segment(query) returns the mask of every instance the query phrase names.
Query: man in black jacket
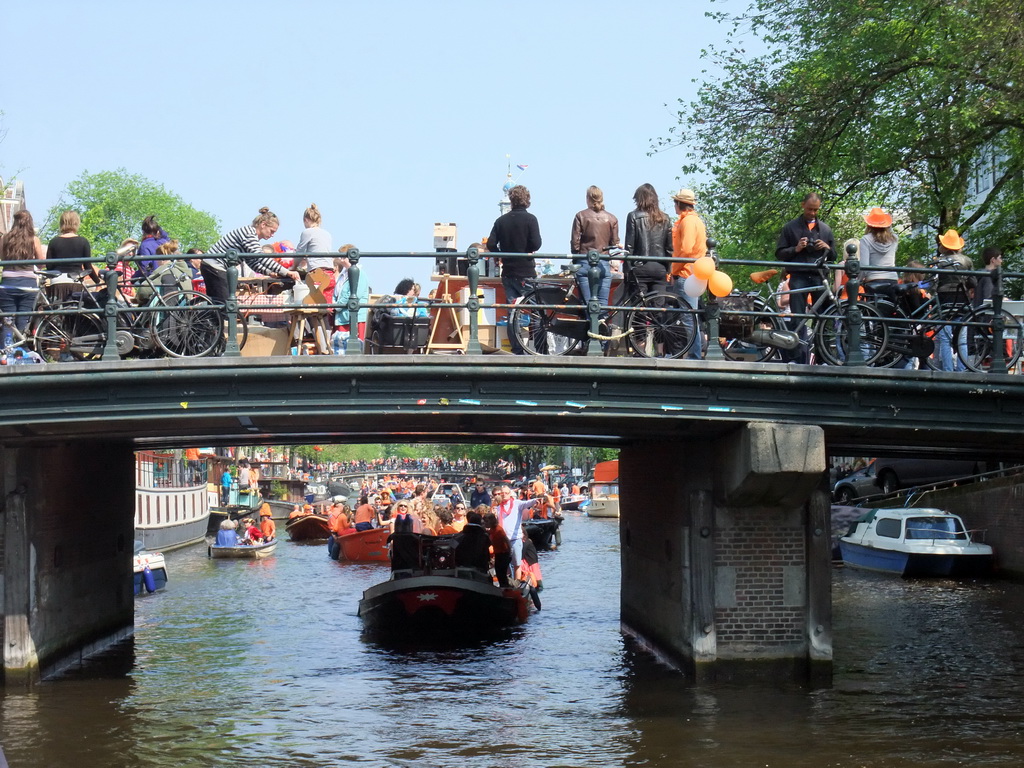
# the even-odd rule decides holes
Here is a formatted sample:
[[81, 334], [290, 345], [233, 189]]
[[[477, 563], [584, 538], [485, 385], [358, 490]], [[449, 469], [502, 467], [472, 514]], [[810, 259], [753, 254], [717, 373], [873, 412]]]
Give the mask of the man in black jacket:
[[[831, 228], [817, 219], [822, 199], [815, 193], [809, 193], [802, 201], [802, 214], [784, 226], [778, 239], [775, 260], [794, 263], [788, 270], [790, 291], [822, 286], [822, 281], [814, 264], [819, 258], [824, 257], [826, 262], [834, 262], [836, 256], [834, 238]], [[806, 314], [817, 292], [806, 292], [790, 294], [790, 310], [795, 314]], [[807, 362], [807, 354], [805, 350], [795, 362]]]
[[[514, 254], [532, 254], [539, 250], [542, 242], [537, 218], [526, 210], [530, 205], [530, 193], [526, 187], [519, 185], [512, 188], [508, 194], [513, 208], [495, 221], [487, 242], [488, 250], [492, 252]], [[507, 303], [512, 303], [525, 293], [525, 279], [536, 277], [536, 264], [532, 256], [503, 257], [501, 275]]]

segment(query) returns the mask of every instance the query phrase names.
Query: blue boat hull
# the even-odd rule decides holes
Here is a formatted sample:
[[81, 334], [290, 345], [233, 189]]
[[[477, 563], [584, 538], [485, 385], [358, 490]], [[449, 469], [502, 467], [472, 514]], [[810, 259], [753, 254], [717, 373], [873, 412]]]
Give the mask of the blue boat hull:
[[951, 577], [984, 575], [991, 571], [993, 563], [992, 555], [937, 554], [909, 553], [863, 546], [840, 540], [839, 546], [843, 561], [847, 565], [851, 567], [911, 577]]

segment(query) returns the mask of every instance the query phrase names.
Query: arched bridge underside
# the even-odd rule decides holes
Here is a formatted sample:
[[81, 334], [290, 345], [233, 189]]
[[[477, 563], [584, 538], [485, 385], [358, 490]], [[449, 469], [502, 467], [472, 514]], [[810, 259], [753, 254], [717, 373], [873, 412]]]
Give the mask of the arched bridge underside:
[[73, 363], [0, 369], [0, 442], [9, 446], [83, 440], [129, 442], [137, 447], [259, 443], [376, 442], [387, 436], [409, 442], [532, 442], [624, 445], [647, 441], [714, 439], [756, 420], [822, 427], [828, 451], [837, 456], [899, 453], [972, 455], [982, 458], [1024, 459], [1024, 380], [1021, 376], [738, 363], [659, 361], [607, 358], [526, 358], [494, 355], [485, 357], [431, 356], [241, 358]]

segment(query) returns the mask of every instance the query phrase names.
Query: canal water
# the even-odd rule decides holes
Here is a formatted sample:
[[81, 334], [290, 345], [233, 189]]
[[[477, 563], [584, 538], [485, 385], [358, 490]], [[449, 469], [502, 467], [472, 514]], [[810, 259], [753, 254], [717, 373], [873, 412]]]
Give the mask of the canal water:
[[202, 546], [167, 554], [171, 582], [165, 591], [136, 600], [136, 639], [95, 669], [33, 689], [0, 693], [0, 740], [10, 768], [181, 768], [195, 766], [414, 766], [474, 768], [558, 766], [678, 766], [682, 768], [760, 768], [1018, 766], [1024, 764], [1024, 604], [1020, 586], [1002, 582], [911, 582], [836, 569], [834, 573], [835, 670], [833, 686], [825, 689], [760, 685], [695, 685], [631, 649], [620, 635], [618, 621], [618, 542], [616, 521], [568, 517], [560, 551], [541, 554], [545, 580], [542, 611], [505, 638], [482, 646], [424, 649], [380, 646], [362, 637], [355, 608], [363, 589], [387, 577], [386, 568], [331, 562], [324, 547], [281, 542], [274, 557], [261, 562], [209, 561]]

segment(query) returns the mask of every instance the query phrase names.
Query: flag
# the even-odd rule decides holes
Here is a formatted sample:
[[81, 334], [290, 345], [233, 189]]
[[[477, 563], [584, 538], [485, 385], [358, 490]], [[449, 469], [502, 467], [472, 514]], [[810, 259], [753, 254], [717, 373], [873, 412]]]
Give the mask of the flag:
[[517, 164], [517, 168], [524, 171], [528, 168], [528, 165], [522, 164]]

